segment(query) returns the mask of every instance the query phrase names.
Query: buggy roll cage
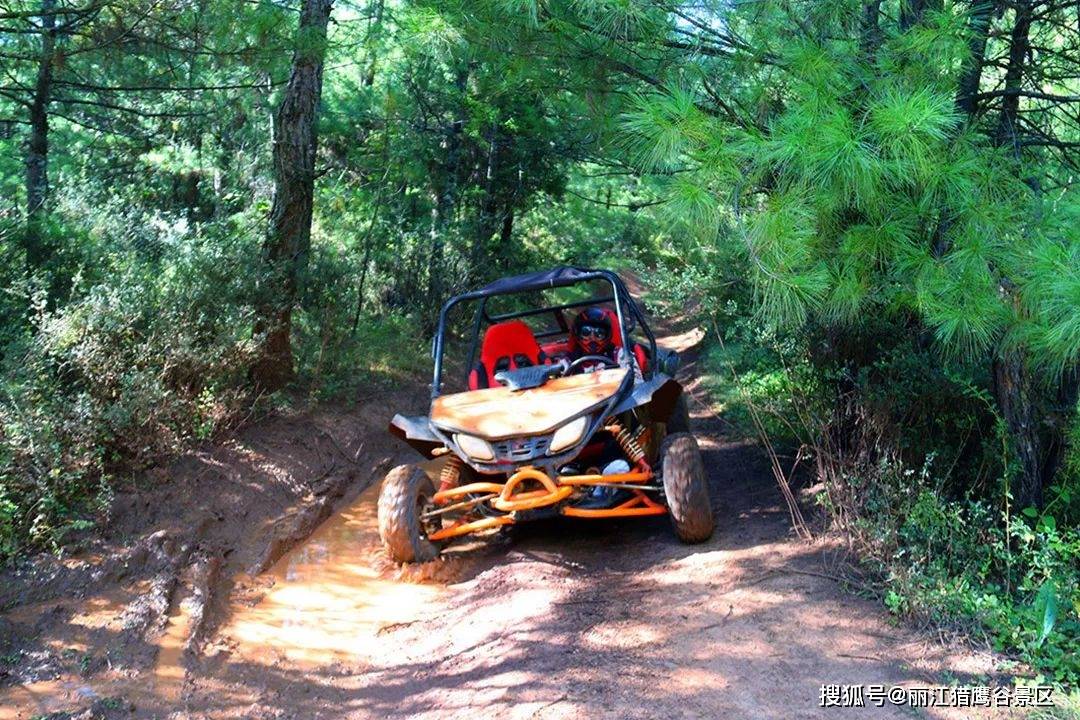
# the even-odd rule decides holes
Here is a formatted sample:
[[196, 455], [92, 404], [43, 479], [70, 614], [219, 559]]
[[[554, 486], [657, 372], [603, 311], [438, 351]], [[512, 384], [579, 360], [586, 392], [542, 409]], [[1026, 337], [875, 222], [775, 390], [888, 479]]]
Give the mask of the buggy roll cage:
[[[434, 367], [431, 395], [432, 400], [441, 394], [443, 358], [447, 317], [451, 309], [463, 301], [480, 300], [472, 324], [468, 367], [472, 365], [477, 351], [481, 323], [486, 320], [490, 324], [503, 321], [554, 312], [561, 327], [557, 330], [538, 333], [537, 338], [569, 332], [562, 310], [610, 302], [614, 303], [622, 347], [631, 348], [627, 332], [627, 320], [635, 321], [644, 332], [649, 344], [649, 357], [654, 359], [649, 362], [646, 377], [650, 379], [655, 375], [657, 351], [655, 338], [642, 313], [620, 277], [611, 271], [565, 266], [497, 280], [477, 290], [451, 297], [441, 308], [432, 348]], [[595, 280], [607, 281], [612, 286], [612, 294], [558, 305], [493, 315], [487, 314], [486, 303], [490, 297], [566, 287]]]

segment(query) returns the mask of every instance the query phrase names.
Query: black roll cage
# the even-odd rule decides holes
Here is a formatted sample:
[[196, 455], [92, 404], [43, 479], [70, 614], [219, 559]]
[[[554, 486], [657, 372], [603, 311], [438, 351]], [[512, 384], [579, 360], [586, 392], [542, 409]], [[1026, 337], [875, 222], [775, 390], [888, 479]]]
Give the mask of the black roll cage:
[[[656, 372], [657, 348], [655, 338], [640, 309], [617, 274], [608, 270], [569, 268], [562, 268], [543, 273], [537, 273], [499, 281], [498, 288], [487, 287], [452, 297], [442, 306], [432, 347], [434, 367], [431, 395], [433, 399], [441, 394], [443, 359], [447, 318], [450, 310], [463, 301], [480, 300], [472, 325], [468, 367], [472, 366], [480, 342], [479, 333], [482, 322], [486, 320], [489, 324], [508, 320], [554, 312], [561, 325], [565, 325], [565, 319], [560, 311], [608, 302], [614, 302], [622, 347], [629, 349], [627, 330], [627, 319], [635, 321], [645, 334], [648, 341], [650, 362], [645, 377], [651, 380]], [[536, 309], [532, 309], [490, 316], [485, 309], [488, 298], [570, 286], [595, 280], [605, 280], [613, 287], [611, 295]], [[539, 333], [538, 338], [569, 332], [568, 326], [558, 330]], [[514, 288], [512, 283], [520, 278], [521, 288]]]

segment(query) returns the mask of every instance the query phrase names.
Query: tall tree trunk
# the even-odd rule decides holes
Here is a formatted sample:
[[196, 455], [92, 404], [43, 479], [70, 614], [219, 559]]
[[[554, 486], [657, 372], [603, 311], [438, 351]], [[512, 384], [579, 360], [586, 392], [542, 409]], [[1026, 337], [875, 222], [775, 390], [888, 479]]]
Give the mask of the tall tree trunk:
[[42, 223], [46, 213], [49, 190], [48, 174], [49, 126], [49, 108], [52, 93], [56, 35], [55, 26], [55, 0], [41, 0], [40, 30], [41, 46], [38, 61], [38, 69], [32, 100], [29, 107], [29, 119], [30, 131], [25, 159], [26, 174], [27, 220], [25, 242], [26, 264], [32, 270], [41, 267], [48, 259], [51, 252], [43, 232]]
[[273, 168], [275, 187], [268, 232], [263, 246], [266, 272], [265, 287], [254, 332], [261, 342], [259, 355], [252, 369], [251, 378], [260, 389], [272, 391], [283, 387], [293, 375], [293, 356], [291, 344], [292, 311], [298, 294], [300, 277], [305, 268], [310, 247], [317, 140], [317, 112], [321, 97], [326, 35], [332, 0], [303, 0], [300, 16], [290, 78], [273, 122]]
[[860, 28], [860, 49], [862, 57], [868, 62], [872, 62], [876, 51], [882, 41], [882, 35], [879, 22], [882, 0], [868, 0], [863, 6]]
[[375, 82], [377, 64], [379, 58], [377, 49], [373, 47], [378, 41], [381, 34], [385, 4], [385, 0], [375, 0], [375, 11], [369, 23], [365, 40], [368, 56], [368, 64], [363, 83], [367, 87], [371, 87]]
[[505, 266], [512, 255], [512, 249], [511, 245], [514, 222], [514, 209], [512, 201], [508, 201], [504, 213], [500, 233], [499, 246], [501, 263]]
[[464, 126], [466, 109], [465, 96], [468, 79], [468, 68], [460, 68], [456, 75], [455, 85], [458, 96], [457, 118], [447, 126], [445, 144], [446, 148], [445, 165], [434, 170], [436, 183], [433, 189], [430, 237], [430, 251], [427, 270], [428, 280], [425, 316], [432, 325], [442, 298], [444, 287], [445, 232], [451, 223], [456, 201], [461, 148], [461, 136]]
[[899, 24], [901, 31], [905, 31], [909, 29], [919, 22], [923, 14], [925, 7], [925, 0], [900, 0], [900, 11]]
[[901, 0], [900, 22], [899, 22], [901, 31], [905, 31], [923, 21], [927, 11], [935, 11], [940, 12], [944, 6], [943, 0]]
[[[196, 163], [194, 168], [189, 168], [183, 178], [183, 205], [189, 230], [193, 230], [202, 216], [201, 197], [201, 184], [203, 169], [203, 121], [197, 114], [188, 121], [187, 128], [190, 134], [190, 141], [195, 152]], [[203, 36], [201, 24], [205, 8], [205, 0], [199, 0], [195, 4], [194, 28], [192, 28], [191, 41], [194, 49], [202, 46]], [[199, 53], [194, 51], [189, 53], [187, 64], [187, 83], [189, 88], [194, 87], [198, 76], [198, 67]], [[186, 96], [188, 111], [194, 111], [198, 98], [198, 91], [188, 90]]]
[[357, 286], [357, 299], [351, 329], [350, 337], [355, 337], [358, 327], [363, 308], [366, 281], [375, 239], [375, 233], [380, 215], [383, 196], [383, 188], [386, 183], [390, 168], [388, 154], [389, 140], [384, 145], [384, 160], [387, 168], [381, 180], [376, 196], [370, 221], [361, 244], [363, 248], [361, 264], [361, 271]]
[[[1041, 426], [1043, 418], [1036, 396], [1037, 391], [1025, 355], [1025, 348], [1001, 349], [993, 360], [993, 387], [996, 403], [1007, 428], [1020, 467], [1013, 493], [1018, 508], [1042, 505], [1043, 475], [1046, 445]], [[1029, 38], [1032, 16], [1032, 0], [1017, 0], [1015, 7], [1015, 20], [1010, 36], [1010, 47], [1005, 77], [1005, 94], [994, 140], [1000, 146], [1009, 146], [1019, 159], [1020, 145], [1017, 124], [1019, 105], [1019, 91], [1023, 79], [1029, 48]], [[1015, 291], [1006, 279], [1002, 288], [1005, 293], [1015, 295]], [[1014, 297], [1014, 305], [1019, 308], [1019, 300]]]
[[959, 81], [956, 102], [957, 109], [969, 120], [974, 117], [978, 109], [977, 95], [980, 87], [985, 58], [990, 21], [998, 0], [974, 0], [974, 4], [970, 12], [968, 25], [969, 35], [969, 64]]
[[999, 146], [1011, 145], [1014, 155], [1018, 157], [1020, 147], [1017, 123], [1020, 99], [1020, 92], [1027, 58], [1030, 48], [1030, 33], [1032, 18], [1032, 0], [1017, 0], [1015, 7], [1015, 20], [1010, 39], [1010, 47], [1004, 83], [1004, 93], [995, 140]]
[[483, 191], [479, 199], [475, 234], [471, 262], [471, 269], [475, 270], [483, 265], [487, 257], [488, 246], [499, 222], [497, 215], [497, 199], [494, 189], [496, 175], [498, 171], [499, 150], [500, 146], [496, 123], [492, 123], [485, 133], [485, 139], [488, 144]]

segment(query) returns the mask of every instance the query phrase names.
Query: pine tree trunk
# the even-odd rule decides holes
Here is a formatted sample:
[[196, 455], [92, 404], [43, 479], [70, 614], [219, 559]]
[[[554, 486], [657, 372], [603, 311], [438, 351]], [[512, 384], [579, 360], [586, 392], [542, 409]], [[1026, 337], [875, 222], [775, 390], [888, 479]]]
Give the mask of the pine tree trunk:
[[[992, 363], [995, 401], [1007, 428], [1016, 458], [1019, 464], [1017, 480], [1013, 493], [1017, 509], [1040, 505], [1042, 501], [1046, 444], [1041, 430], [1043, 415], [1037, 401], [1035, 388], [1022, 348], [1009, 348], [999, 352]], [[1018, 158], [1020, 145], [1016, 126], [1019, 106], [1019, 92], [1028, 55], [1032, 8], [1031, 0], [1018, 0], [1005, 77], [1005, 94], [995, 138], [997, 145], [1010, 145]], [[1016, 293], [1006, 280], [1001, 290], [1007, 294]], [[1019, 301], [1014, 299], [1015, 304], [1019, 307]]]
[[514, 218], [514, 210], [512, 204], [508, 203], [504, 214], [500, 236], [500, 247], [505, 253], [509, 253], [513, 230]]
[[990, 21], [996, 5], [996, 0], [974, 0], [974, 5], [971, 10], [968, 24], [969, 36], [969, 64], [959, 82], [956, 101], [957, 109], [969, 119], [974, 117], [978, 109], [976, 96], [979, 92], [986, 51]]
[[999, 410], [1008, 428], [1016, 459], [1019, 464], [1016, 484], [1011, 488], [1016, 508], [1021, 509], [1031, 506], [1040, 506], [1042, 502], [1042, 472], [1043, 450], [1037, 426], [1037, 409], [1034, 402], [1029, 371], [1021, 349], [1009, 349], [1002, 352], [993, 362], [994, 392]]
[[1032, 19], [1032, 0], [1018, 0], [1016, 4], [1016, 16], [1010, 39], [1010, 47], [1004, 84], [1004, 93], [995, 140], [999, 146], [1011, 145], [1014, 155], [1018, 156], [1020, 145], [1017, 125], [1020, 97], [1020, 91], [1030, 44], [1029, 38]]
[[496, 126], [493, 122], [485, 133], [485, 140], [488, 145], [483, 190], [478, 202], [478, 216], [471, 260], [472, 269], [479, 268], [487, 257], [488, 245], [496, 231], [499, 220], [496, 209], [497, 201], [494, 187], [495, 177], [498, 172], [499, 148], [499, 139]]
[[370, 57], [364, 79], [363, 83], [365, 87], [369, 87], [373, 86], [375, 79], [378, 60], [378, 52], [372, 47], [377, 41], [378, 37], [381, 33], [385, 4], [385, 0], [376, 0], [375, 5], [375, 10], [373, 18], [369, 25], [365, 44]]
[[[432, 330], [442, 298], [444, 287], [446, 231], [452, 220], [456, 203], [458, 178], [461, 150], [461, 136], [464, 126], [466, 109], [465, 98], [469, 71], [464, 68], [457, 72], [455, 83], [459, 102], [458, 117], [451, 122], [446, 131], [446, 164], [432, 173], [438, 183], [433, 190], [430, 237], [430, 251], [427, 270], [428, 282], [424, 314]], [[437, 177], [440, 170], [442, 177]]]
[[42, 224], [47, 208], [48, 193], [49, 107], [51, 100], [53, 81], [53, 67], [55, 52], [55, 0], [41, 0], [41, 50], [38, 61], [38, 70], [32, 99], [29, 109], [29, 123], [30, 129], [25, 160], [26, 173], [27, 219], [25, 242], [26, 264], [32, 270], [41, 267], [48, 259], [50, 253], [43, 231]]
[[321, 96], [326, 34], [332, 0], [303, 0], [290, 78], [273, 122], [273, 169], [275, 188], [268, 232], [263, 247], [266, 271], [266, 285], [255, 329], [256, 336], [261, 338], [260, 352], [251, 374], [256, 387], [271, 392], [284, 386], [293, 376], [293, 356], [291, 344], [292, 310], [298, 295], [300, 277], [305, 268], [310, 247], [317, 140], [317, 112]]
[[879, 22], [882, 0], [870, 0], [863, 3], [860, 33], [860, 49], [863, 59], [872, 63], [876, 50], [882, 42], [882, 35]]
[[906, 31], [923, 21], [928, 11], [941, 12], [944, 8], [944, 4], [943, 0], [900, 0], [900, 15], [899, 22], [901, 31]]

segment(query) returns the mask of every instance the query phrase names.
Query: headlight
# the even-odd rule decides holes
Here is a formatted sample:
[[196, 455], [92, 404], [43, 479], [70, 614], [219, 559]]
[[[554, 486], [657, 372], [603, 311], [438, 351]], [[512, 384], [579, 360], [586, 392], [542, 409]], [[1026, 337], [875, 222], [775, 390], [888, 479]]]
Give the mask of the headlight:
[[476, 460], [489, 461], [494, 459], [494, 450], [491, 444], [485, 440], [481, 438], [464, 434], [456, 434], [454, 437], [457, 444], [468, 456]]
[[559, 428], [552, 437], [552, 440], [549, 446], [549, 454], [554, 454], [573, 446], [579, 442], [584, 434], [588, 425], [588, 416], [583, 416]]

